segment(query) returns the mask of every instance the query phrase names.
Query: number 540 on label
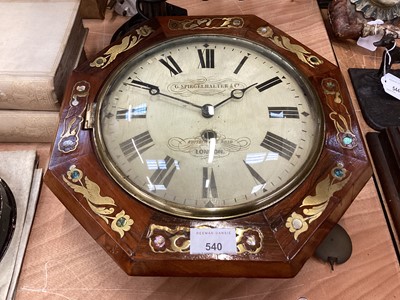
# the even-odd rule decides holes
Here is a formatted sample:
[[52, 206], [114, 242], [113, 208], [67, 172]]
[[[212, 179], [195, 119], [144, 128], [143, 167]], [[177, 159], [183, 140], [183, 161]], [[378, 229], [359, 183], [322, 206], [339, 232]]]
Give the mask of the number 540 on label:
[[190, 254], [237, 254], [236, 241], [236, 233], [234, 228], [191, 228], [190, 233]]

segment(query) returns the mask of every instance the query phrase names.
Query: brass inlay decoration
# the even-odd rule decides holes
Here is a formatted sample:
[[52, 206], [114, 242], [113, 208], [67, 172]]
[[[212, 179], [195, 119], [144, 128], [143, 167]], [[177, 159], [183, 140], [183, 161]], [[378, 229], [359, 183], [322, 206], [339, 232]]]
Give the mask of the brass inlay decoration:
[[305, 49], [301, 46], [296, 44], [292, 44], [289, 38], [285, 36], [281, 36], [275, 35], [272, 28], [268, 26], [264, 26], [266, 27], [261, 27], [257, 29], [257, 33], [262, 36], [272, 41], [277, 46], [295, 54], [296, 54], [299, 59], [303, 62], [314, 68], [314, 67], [323, 63], [323, 60], [322, 60]]
[[84, 125], [84, 129], [93, 129], [94, 125], [94, 117], [96, 105], [96, 103], [92, 103], [87, 105], [85, 120]]
[[334, 193], [342, 189], [350, 179], [351, 174], [347, 175], [347, 171], [342, 164], [339, 163], [336, 167], [331, 170], [331, 174], [317, 184], [314, 197], [310, 195], [305, 198], [300, 206], [300, 207], [304, 207], [301, 213], [294, 212], [286, 219], [286, 226], [292, 234], [294, 232], [294, 239], [297, 241], [300, 234], [308, 230], [310, 224], [321, 216], [328, 205], [330, 199]]
[[167, 253], [165, 252], [177, 253], [175, 252], [181, 253], [190, 252], [190, 227], [178, 226], [173, 229], [166, 226], [162, 226], [151, 224], [147, 237], [149, 240], [149, 245], [153, 252], [158, 253]]
[[104, 69], [106, 67], [113, 61], [114, 61], [119, 54], [124, 52], [130, 49], [136, 45], [143, 40], [143, 38], [148, 36], [154, 31], [150, 26], [145, 25], [136, 30], [137, 36], [133, 34], [128, 35], [123, 38], [120, 44], [112, 46], [105, 52], [103, 56], [100, 56], [93, 60], [90, 64], [91, 67], [95, 67]]
[[134, 222], [123, 210], [113, 216], [114, 212], [115, 201], [110, 197], [100, 195], [100, 187], [86, 176], [84, 176], [83, 172], [74, 165], [71, 165], [67, 174], [67, 179], [64, 175], [63, 178], [64, 182], [77, 193], [82, 194], [92, 211], [106, 222], [107, 225], [111, 219], [111, 229], [119, 234], [121, 238], [124, 236], [125, 232], [130, 230], [131, 226]]
[[63, 130], [58, 143], [58, 150], [63, 153], [67, 153], [72, 152], [76, 150], [79, 144], [79, 134], [83, 120], [83, 114], [85, 110], [90, 88], [90, 84], [85, 81], [78, 81], [74, 86], [72, 91], [72, 95], [70, 99], [69, 106], [67, 113], [63, 121]]
[[[178, 226], [174, 228], [170, 228], [166, 226], [151, 224], [147, 236], [151, 250], [155, 253], [190, 253], [190, 227]], [[236, 240], [237, 254], [247, 253], [254, 254], [258, 253], [262, 249], [263, 241], [263, 234], [259, 229], [251, 228], [243, 228], [239, 227], [235, 229], [236, 233]], [[196, 228], [211, 228], [207, 226], [200, 226]]]
[[262, 232], [258, 229], [250, 228], [236, 228], [236, 242], [238, 253], [237, 251], [238, 254], [247, 253], [255, 254], [259, 253], [262, 248], [263, 242], [263, 236]]
[[244, 19], [240, 17], [217, 17], [213, 18], [206, 18], [186, 20], [180, 21], [172, 19], [169, 20], [168, 27], [171, 30], [185, 30], [208, 29], [215, 29], [238, 28], [242, 28], [244, 25]]
[[357, 145], [357, 138], [351, 130], [351, 118], [346, 106], [343, 104], [343, 100], [339, 88], [339, 83], [334, 79], [330, 78], [326, 78], [322, 80], [322, 85], [326, 98], [326, 102], [332, 112], [329, 115], [330, 119], [333, 121], [337, 131], [336, 138], [338, 142], [342, 148], [351, 149], [355, 148]]

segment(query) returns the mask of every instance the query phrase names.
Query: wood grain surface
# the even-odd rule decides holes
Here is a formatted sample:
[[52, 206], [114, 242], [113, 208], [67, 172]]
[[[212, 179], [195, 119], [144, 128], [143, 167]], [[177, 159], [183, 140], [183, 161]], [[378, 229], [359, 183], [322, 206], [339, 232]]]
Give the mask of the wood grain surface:
[[[347, 263], [336, 266], [333, 272], [329, 266], [314, 258], [310, 259], [297, 276], [291, 279], [250, 279], [138, 277], [128, 277], [84, 230], [45, 185], [43, 186], [16, 294], [16, 299], [197, 299], [298, 299], [302, 297], [309, 299], [398, 299], [400, 295], [400, 277], [398, 261], [383, 213], [375, 185], [372, 178], [364, 188], [339, 222], [350, 234], [353, 244], [353, 255]], [[176, 0], [168, 2], [186, 7], [191, 15], [216, 13], [225, 14], [234, 13], [255, 14], [265, 19], [335, 63], [335, 58], [316, 1], [312, 0], [288, 1], [213, 0], [207, 1], [195, 0], [181, 1]], [[123, 22], [120, 17], [113, 18], [109, 11], [105, 20], [85, 20], [85, 25], [90, 28], [88, 40], [85, 48], [89, 59], [107, 44], [115, 29]], [[41, 167], [46, 167], [50, 145], [46, 144], [0, 144], [0, 150], [38, 149]], [[339, 63], [343, 59], [346, 66], [353, 66], [364, 61], [354, 53], [354, 45], [343, 42], [343, 52], [337, 55]], [[370, 130], [359, 115], [363, 130]], [[350, 81], [347, 81], [354, 101]], [[345, 76], [348, 69], [342, 69]]]

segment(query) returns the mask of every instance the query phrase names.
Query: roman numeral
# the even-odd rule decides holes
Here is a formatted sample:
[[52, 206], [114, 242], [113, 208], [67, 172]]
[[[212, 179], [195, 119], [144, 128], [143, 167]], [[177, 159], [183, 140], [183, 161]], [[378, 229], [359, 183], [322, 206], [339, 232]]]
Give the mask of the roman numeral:
[[240, 62], [239, 64], [234, 71], [234, 74], [238, 74], [242, 67], [249, 57], [248, 56], [244, 56]]
[[270, 151], [277, 153], [282, 157], [288, 160], [290, 160], [296, 148], [296, 144], [285, 139], [277, 135], [270, 132], [267, 132], [267, 133], [264, 139], [260, 145]]
[[133, 160], [138, 157], [143, 161], [141, 154], [151, 148], [154, 144], [149, 132], [150, 131], [146, 131], [142, 133], [133, 137], [132, 138], [125, 141], [120, 144], [120, 147], [123, 153], [129, 162]]
[[214, 60], [214, 49], [203, 49], [205, 50], [198, 49], [198, 55], [200, 60], [200, 64], [201, 68], [213, 68], [215, 67]]
[[203, 178], [202, 193], [202, 197], [205, 198], [210, 198], [210, 197], [214, 198], [218, 198], [218, 195], [216, 183], [214, 173], [212, 168], [207, 167], [203, 167]]
[[256, 183], [258, 183], [258, 184], [252, 187], [252, 189], [251, 193], [253, 194], [257, 192], [262, 189], [264, 193], [266, 191], [265, 187], [266, 183], [266, 180], [259, 175], [253, 168], [244, 161], [245, 165], [249, 171]]
[[262, 83], [257, 85], [256, 88], [257, 88], [259, 92], [263, 92], [263, 91], [268, 89], [282, 82], [282, 80], [280, 78], [276, 76]]
[[268, 107], [269, 115], [270, 118], [299, 118], [299, 114], [298, 109], [297, 107]]
[[168, 156], [166, 156], [164, 160], [157, 160], [157, 166], [156, 170], [153, 174], [149, 179], [148, 187], [150, 191], [162, 190], [166, 190], [172, 178], [175, 173], [179, 168], [178, 162], [174, 159]]
[[180, 73], [182, 73], [182, 71], [181, 69], [175, 60], [170, 55], [165, 59], [167, 60], [163, 59], [158, 60], [166, 67], [167, 67], [170, 72], [170, 74], [171, 76], [176, 75]]
[[146, 118], [147, 110], [147, 105], [144, 103], [140, 105], [133, 108], [125, 109], [117, 111], [116, 115], [116, 119], [121, 120], [130, 120], [133, 118]]

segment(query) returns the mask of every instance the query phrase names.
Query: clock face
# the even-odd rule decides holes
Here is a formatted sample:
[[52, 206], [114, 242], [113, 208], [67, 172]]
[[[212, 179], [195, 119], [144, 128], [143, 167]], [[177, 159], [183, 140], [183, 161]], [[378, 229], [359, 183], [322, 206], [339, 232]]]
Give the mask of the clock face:
[[109, 173], [123, 188], [137, 199], [156, 209], [179, 216], [203, 219], [221, 219], [243, 215], [263, 209], [283, 199], [305, 179], [315, 164], [322, 148], [324, 131], [322, 111], [318, 98], [306, 79], [280, 56], [264, 46], [239, 38], [220, 35], [197, 35], [172, 39], [150, 48], [132, 57], [111, 76], [100, 94], [96, 111], [94, 137], [98, 156]]

